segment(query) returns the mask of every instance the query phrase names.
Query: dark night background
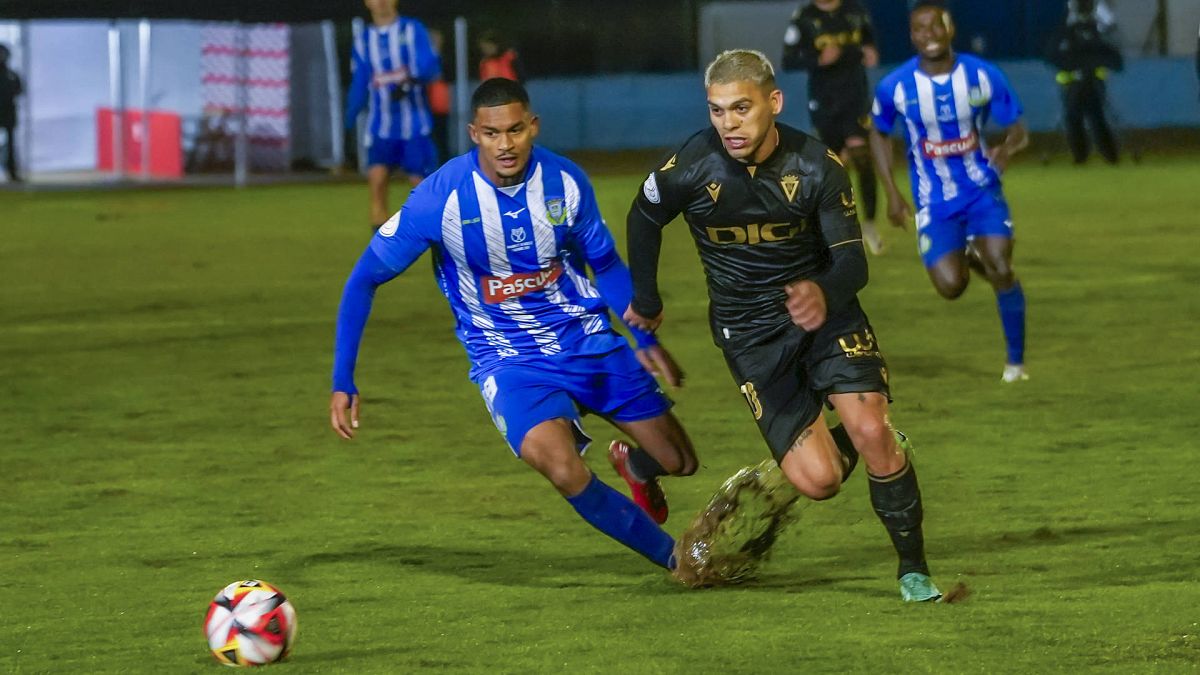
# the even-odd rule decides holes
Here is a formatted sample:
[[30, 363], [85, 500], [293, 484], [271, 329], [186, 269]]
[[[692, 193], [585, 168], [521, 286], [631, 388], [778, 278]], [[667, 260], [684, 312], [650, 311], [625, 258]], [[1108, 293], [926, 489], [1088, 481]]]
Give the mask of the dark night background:
[[[698, 69], [696, 25], [704, 0], [524, 0], [517, 2], [450, 0], [426, 1], [400, 0], [400, 12], [422, 19], [427, 25], [451, 35], [454, 16], [466, 16], [474, 34], [490, 28], [519, 49], [532, 77], [625, 72], [669, 72]], [[306, 22], [328, 19], [339, 21], [339, 40], [349, 39], [348, 19], [368, 16], [360, 0], [296, 0], [291, 2], [235, 0], [0, 0], [0, 20], [35, 18], [175, 18], [221, 20]], [[1064, 15], [1066, 0], [949, 0], [962, 40], [981, 35], [986, 41], [989, 58], [1038, 57], [1047, 37]], [[911, 54], [907, 36], [907, 3], [902, 0], [863, 0], [880, 29], [879, 41], [885, 63], [899, 61]], [[781, 40], [785, 26], [778, 27]]]

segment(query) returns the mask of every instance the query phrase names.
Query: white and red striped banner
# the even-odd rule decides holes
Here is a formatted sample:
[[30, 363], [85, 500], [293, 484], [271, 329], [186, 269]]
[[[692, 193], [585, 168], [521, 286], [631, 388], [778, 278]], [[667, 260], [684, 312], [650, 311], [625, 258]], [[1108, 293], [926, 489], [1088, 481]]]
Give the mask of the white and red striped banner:
[[229, 23], [207, 24], [202, 33], [202, 53], [201, 72], [205, 115], [225, 118], [220, 126], [232, 135], [237, 133], [237, 122], [241, 109], [240, 87], [245, 86], [245, 105], [250, 167], [255, 170], [282, 171], [290, 165], [290, 72], [289, 27], [285, 24], [253, 24], [242, 26]]

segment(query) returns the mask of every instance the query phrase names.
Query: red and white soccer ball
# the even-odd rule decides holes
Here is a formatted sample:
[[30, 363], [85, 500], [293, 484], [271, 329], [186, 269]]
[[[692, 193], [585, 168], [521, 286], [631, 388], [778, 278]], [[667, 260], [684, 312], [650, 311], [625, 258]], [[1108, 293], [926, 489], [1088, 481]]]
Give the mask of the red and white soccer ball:
[[296, 632], [296, 616], [294, 608], [281, 591], [270, 584], [256, 579], [233, 582], [220, 591], [209, 606], [204, 628], [209, 647], [218, 661], [228, 666], [251, 666], [264, 665], [282, 660], [288, 653]]

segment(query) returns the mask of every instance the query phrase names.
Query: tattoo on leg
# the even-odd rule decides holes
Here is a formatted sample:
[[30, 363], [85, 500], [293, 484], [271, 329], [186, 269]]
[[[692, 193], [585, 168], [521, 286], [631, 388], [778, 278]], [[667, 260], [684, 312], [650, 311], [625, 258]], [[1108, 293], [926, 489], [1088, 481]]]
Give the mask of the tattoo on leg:
[[860, 402], [866, 402], [867, 398], [865, 394], [863, 393], [858, 393], [857, 396], [857, 400]]
[[803, 445], [806, 440], [814, 433], [812, 429], [806, 429], [801, 432], [794, 445], [797, 446]]

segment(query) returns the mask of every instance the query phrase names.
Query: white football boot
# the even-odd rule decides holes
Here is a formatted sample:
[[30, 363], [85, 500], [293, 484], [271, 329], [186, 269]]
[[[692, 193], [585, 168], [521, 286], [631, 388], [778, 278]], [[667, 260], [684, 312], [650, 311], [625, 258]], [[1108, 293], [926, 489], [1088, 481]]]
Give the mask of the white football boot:
[[1029, 376], [1023, 364], [1006, 364], [1002, 374], [1001, 382], [1006, 383], [1013, 383], [1021, 381], [1027, 381]]

